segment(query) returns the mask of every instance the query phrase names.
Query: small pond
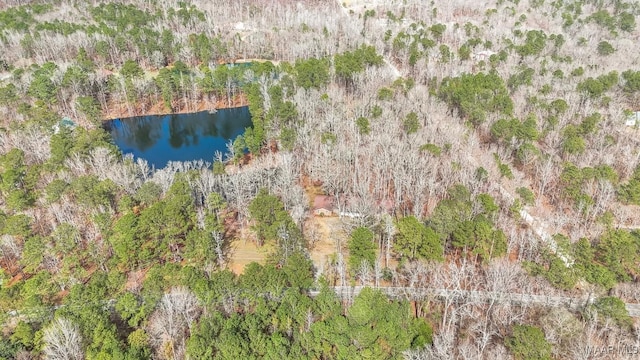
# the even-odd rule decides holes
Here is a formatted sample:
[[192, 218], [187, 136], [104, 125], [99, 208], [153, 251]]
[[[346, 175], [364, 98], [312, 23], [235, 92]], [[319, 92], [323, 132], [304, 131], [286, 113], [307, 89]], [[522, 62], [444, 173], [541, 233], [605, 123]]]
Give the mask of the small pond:
[[181, 114], [142, 116], [110, 120], [105, 123], [105, 127], [111, 134], [114, 142], [124, 154], [133, 154], [134, 158], [140, 158], [146, 160], [157, 169], [165, 167], [169, 161], [189, 161], [202, 159], [211, 163], [216, 150], [227, 154], [227, 143], [245, 132], [245, 128], [252, 126], [251, 117], [247, 106], [242, 108], [221, 109], [214, 113], [204, 112]]

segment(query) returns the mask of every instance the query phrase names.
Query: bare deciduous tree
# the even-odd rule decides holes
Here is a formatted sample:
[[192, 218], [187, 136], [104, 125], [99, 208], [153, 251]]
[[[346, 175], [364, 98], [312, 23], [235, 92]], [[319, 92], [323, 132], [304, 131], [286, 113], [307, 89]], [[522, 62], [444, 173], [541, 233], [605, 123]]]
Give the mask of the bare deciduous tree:
[[149, 324], [149, 333], [156, 353], [160, 358], [167, 359], [183, 359], [185, 355], [185, 341], [192, 324], [198, 317], [200, 313], [200, 308], [198, 300], [192, 292], [185, 288], [173, 288], [170, 292], [165, 294], [160, 301], [157, 308], [151, 318]]
[[64, 318], [56, 318], [44, 331], [43, 338], [45, 345], [43, 351], [46, 359], [51, 360], [80, 360], [84, 358], [82, 347], [82, 338], [78, 327], [70, 321]]

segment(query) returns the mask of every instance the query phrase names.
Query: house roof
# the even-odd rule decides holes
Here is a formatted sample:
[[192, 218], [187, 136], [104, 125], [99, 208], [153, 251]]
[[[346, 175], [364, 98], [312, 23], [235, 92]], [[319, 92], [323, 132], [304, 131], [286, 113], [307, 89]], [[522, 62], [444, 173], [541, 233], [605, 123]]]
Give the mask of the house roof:
[[314, 197], [313, 206], [313, 210], [324, 209], [329, 210], [333, 210], [334, 208], [334, 199], [332, 196], [322, 195], [318, 195]]

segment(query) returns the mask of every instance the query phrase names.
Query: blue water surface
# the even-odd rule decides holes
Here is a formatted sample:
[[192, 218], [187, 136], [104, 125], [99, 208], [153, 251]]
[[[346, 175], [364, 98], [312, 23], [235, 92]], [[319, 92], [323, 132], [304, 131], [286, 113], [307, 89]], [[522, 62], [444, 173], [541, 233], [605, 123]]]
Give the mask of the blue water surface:
[[143, 116], [110, 120], [106, 125], [113, 138], [114, 142], [124, 154], [133, 154], [134, 158], [140, 158], [146, 160], [157, 169], [165, 167], [169, 161], [189, 161], [202, 159], [211, 163], [216, 150], [226, 154], [228, 142], [243, 134], [246, 128], [252, 126], [251, 117], [247, 107], [228, 109], [221, 109], [214, 113], [204, 112], [181, 114]]

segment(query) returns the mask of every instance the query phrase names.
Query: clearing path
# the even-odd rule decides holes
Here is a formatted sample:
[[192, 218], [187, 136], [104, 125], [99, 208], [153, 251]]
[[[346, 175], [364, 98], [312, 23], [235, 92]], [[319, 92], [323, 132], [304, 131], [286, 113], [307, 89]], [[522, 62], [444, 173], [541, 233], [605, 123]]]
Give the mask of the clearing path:
[[[549, 246], [550, 250], [562, 260], [566, 267], [572, 267], [575, 261], [569, 255], [564, 253], [558, 246], [557, 243], [551, 234], [547, 230], [547, 225], [543, 220], [533, 217], [526, 209], [522, 208], [519, 212], [520, 216], [525, 222], [541, 240]], [[499, 189], [501, 194], [512, 202], [514, 201], [514, 197], [501, 185]]]
[[229, 257], [229, 261], [227, 268], [236, 274], [241, 274], [249, 263], [256, 262], [261, 264], [265, 263], [268, 254], [270, 250], [269, 246], [258, 247], [253, 241], [248, 240], [244, 238], [233, 240], [231, 246], [231, 253]]
[[343, 228], [340, 218], [336, 217], [312, 217], [309, 221], [311, 226], [315, 226], [317, 230], [316, 236], [317, 240], [312, 244], [309, 251], [311, 259], [316, 269], [321, 273], [328, 267], [336, 253], [343, 252], [346, 247], [348, 237]]
[[[347, 236], [344, 231], [341, 221], [338, 217], [312, 217], [308, 222], [306, 226], [311, 226], [316, 228], [316, 241], [311, 244], [309, 252], [312, 261], [316, 269], [321, 270], [326, 269], [332, 259], [332, 255], [337, 253], [339, 245], [343, 250], [346, 246]], [[246, 266], [253, 262], [264, 264], [268, 256], [273, 250], [273, 245], [258, 246], [244, 230], [238, 238], [232, 241], [227, 268], [236, 274], [241, 274]]]

